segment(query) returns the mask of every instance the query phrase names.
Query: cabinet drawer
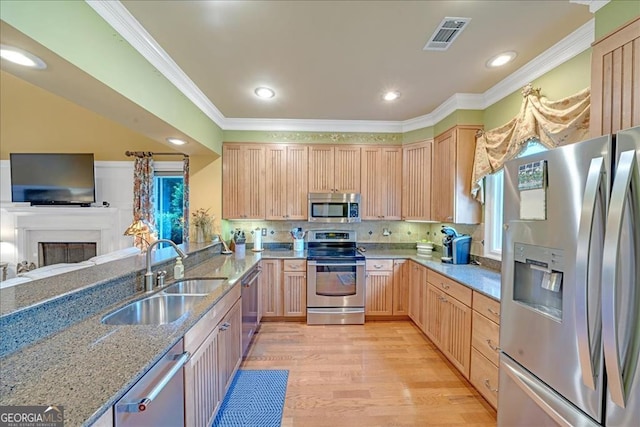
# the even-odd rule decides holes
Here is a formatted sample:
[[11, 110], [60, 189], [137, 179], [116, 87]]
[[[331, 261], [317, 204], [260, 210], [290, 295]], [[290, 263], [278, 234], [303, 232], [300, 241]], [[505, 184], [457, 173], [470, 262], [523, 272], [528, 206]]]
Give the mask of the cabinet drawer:
[[393, 271], [393, 260], [389, 259], [372, 259], [370, 260], [366, 260], [366, 271]]
[[209, 334], [222, 319], [229, 310], [241, 296], [241, 287], [239, 283], [234, 287], [207, 312], [192, 328], [188, 330], [184, 337], [184, 346], [185, 350], [194, 353]]
[[500, 304], [499, 302], [484, 295], [475, 291], [473, 293], [473, 308], [474, 310], [498, 324], [500, 324]]
[[470, 381], [474, 386], [493, 407], [497, 409], [498, 395], [498, 382], [499, 374], [498, 367], [494, 365], [476, 350], [472, 348], [471, 358]]
[[499, 366], [499, 326], [490, 320], [474, 311], [473, 310], [472, 327], [472, 346], [495, 365]]
[[472, 290], [465, 286], [436, 272], [432, 270], [428, 270], [428, 274], [427, 278], [428, 282], [435, 286], [449, 295], [457, 299], [457, 300], [470, 307], [472, 303]]
[[283, 271], [294, 271], [292, 272], [306, 271], [306, 260], [302, 259], [296, 259], [294, 260], [284, 260], [283, 267]]

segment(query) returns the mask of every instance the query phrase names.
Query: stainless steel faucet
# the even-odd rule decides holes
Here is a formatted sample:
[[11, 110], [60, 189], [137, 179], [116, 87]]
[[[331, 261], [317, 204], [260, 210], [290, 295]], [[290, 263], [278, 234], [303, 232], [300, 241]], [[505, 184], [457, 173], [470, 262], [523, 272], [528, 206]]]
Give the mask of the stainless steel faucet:
[[175, 250], [183, 260], [189, 256], [177, 246], [173, 241], [166, 239], [160, 239], [153, 242], [148, 246], [146, 256], [146, 272], [144, 277], [145, 283], [145, 292], [149, 292], [153, 291], [154, 285], [154, 281], [151, 262], [152, 256], [152, 250], [157, 244], [162, 243], [169, 243]]

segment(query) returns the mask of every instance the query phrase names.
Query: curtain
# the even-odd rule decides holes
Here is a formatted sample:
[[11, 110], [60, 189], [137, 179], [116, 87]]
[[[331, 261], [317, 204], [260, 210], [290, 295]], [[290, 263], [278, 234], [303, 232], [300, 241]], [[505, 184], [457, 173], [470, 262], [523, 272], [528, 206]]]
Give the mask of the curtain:
[[190, 228], [189, 223], [189, 217], [190, 219], [189, 210], [189, 157], [185, 155], [183, 162], [183, 242], [189, 242], [189, 232]]
[[513, 159], [530, 140], [537, 139], [548, 148], [552, 148], [580, 141], [589, 137], [590, 88], [587, 88], [569, 97], [556, 101], [551, 101], [540, 95], [540, 88], [535, 89], [529, 84], [522, 89], [523, 101], [519, 114], [503, 126], [487, 131], [479, 131], [476, 137], [476, 145], [473, 169], [472, 184], [472, 194], [477, 200], [483, 201], [482, 180], [485, 176], [501, 169], [506, 161]]
[[[134, 195], [133, 206], [133, 224], [141, 220], [148, 228], [148, 232], [146, 237], [148, 241], [155, 240], [155, 222], [154, 218], [153, 185], [154, 175], [153, 158], [151, 153], [144, 153], [143, 155], [135, 157], [134, 164], [134, 186], [133, 191]], [[136, 235], [135, 240], [135, 246], [139, 247], [143, 247], [143, 236]]]

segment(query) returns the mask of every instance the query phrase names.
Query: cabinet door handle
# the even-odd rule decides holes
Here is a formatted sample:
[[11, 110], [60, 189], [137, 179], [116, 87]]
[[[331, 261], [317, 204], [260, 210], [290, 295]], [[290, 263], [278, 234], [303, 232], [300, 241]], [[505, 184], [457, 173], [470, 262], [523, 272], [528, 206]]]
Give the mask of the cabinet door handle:
[[491, 314], [499, 318], [500, 318], [500, 314], [491, 308], [487, 308], [487, 311]]
[[497, 393], [498, 391], [498, 389], [493, 389], [490, 384], [489, 379], [485, 379], [484, 384], [487, 389], [492, 392]]
[[491, 339], [486, 339], [486, 341], [488, 345], [493, 351], [497, 352], [501, 349], [497, 346], [492, 345], [492, 343]]
[[228, 330], [228, 328], [232, 325], [228, 322], [224, 322], [220, 327], [219, 329], [222, 331], [224, 331]]

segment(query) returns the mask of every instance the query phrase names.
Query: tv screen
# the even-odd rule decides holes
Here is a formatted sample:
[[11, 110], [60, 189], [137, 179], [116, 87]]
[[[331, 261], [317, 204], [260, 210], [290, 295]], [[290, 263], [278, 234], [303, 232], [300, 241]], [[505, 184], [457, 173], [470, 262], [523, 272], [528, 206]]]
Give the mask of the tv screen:
[[95, 202], [94, 157], [92, 153], [10, 153], [12, 202], [29, 202], [33, 205], [54, 205], [58, 204], [87, 205]]

